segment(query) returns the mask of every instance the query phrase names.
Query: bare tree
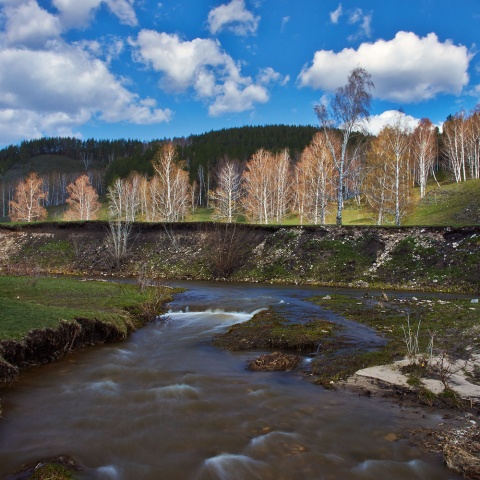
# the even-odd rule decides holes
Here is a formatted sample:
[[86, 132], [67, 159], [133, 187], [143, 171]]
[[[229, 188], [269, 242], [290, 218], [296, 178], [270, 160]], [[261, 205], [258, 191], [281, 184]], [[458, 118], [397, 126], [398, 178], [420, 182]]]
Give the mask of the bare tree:
[[290, 207], [292, 195], [291, 192], [292, 188], [291, 179], [291, 165], [289, 151], [285, 149], [274, 157], [274, 162], [271, 166], [272, 201], [272, 205], [276, 222], [281, 224]]
[[107, 243], [108, 251], [115, 260], [118, 268], [120, 266], [120, 262], [125, 256], [127, 254], [131, 239], [132, 227], [132, 222], [128, 220], [110, 218], [107, 234]]
[[413, 132], [412, 141], [414, 168], [416, 180], [420, 188], [420, 198], [424, 198], [426, 191], [426, 186], [429, 174], [433, 169], [437, 153], [436, 144], [436, 134], [435, 127], [429, 119], [423, 118]]
[[[349, 141], [352, 137], [362, 126], [362, 122], [369, 114], [372, 97], [369, 91], [374, 87], [371, 76], [365, 69], [359, 67], [352, 70], [345, 86], [338, 88], [329, 108], [324, 105], [316, 105], [314, 109], [324, 133], [326, 140], [331, 152], [337, 172], [337, 210], [336, 221], [337, 225], [342, 225], [342, 216], [345, 178], [349, 173], [351, 158], [348, 151]], [[335, 148], [333, 137], [338, 133], [334, 129], [339, 129], [342, 137], [340, 152]]]
[[443, 126], [444, 151], [448, 159], [450, 169], [451, 169], [454, 174], [456, 183], [466, 180], [466, 155], [467, 129], [464, 112], [460, 112], [445, 122]]
[[260, 223], [268, 224], [273, 216], [271, 209], [271, 200], [272, 192], [270, 180], [270, 174], [272, 159], [271, 153], [263, 149], [261, 149], [255, 153], [247, 164], [243, 176], [245, 191], [245, 196], [242, 202], [246, 213], [248, 217]]
[[367, 170], [365, 182], [365, 196], [367, 203], [370, 207], [377, 215], [377, 219], [376, 224], [381, 225], [384, 221], [384, 216], [388, 207], [388, 203], [390, 199], [387, 194], [387, 184], [389, 180], [389, 158], [387, 151], [386, 136], [381, 133], [375, 138], [374, 138], [367, 153]]
[[155, 200], [157, 211], [161, 219], [165, 221], [177, 221], [185, 217], [189, 200], [189, 187], [188, 174], [177, 161], [177, 156], [174, 144], [168, 143], [163, 146], [155, 155], [153, 164], [157, 181], [157, 189], [152, 194]]
[[66, 188], [70, 198], [65, 199], [69, 206], [65, 214], [65, 220], [93, 220], [97, 218], [97, 213], [100, 207], [100, 203], [98, 201], [98, 195], [95, 189], [90, 184], [89, 177], [86, 175], [81, 175], [74, 183], [70, 183]]
[[325, 224], [328, 210], [328, 204], [329, 198], [333, 192], [332, 186], [333, 162], [331, 154], [326, 141], [325, 134], [321, 132], [315, 135], [310, 145], [306, 147], [301, 156], [300, 161], [295, 168], [295, 177], [297, 182], [296, 189], [297, 198], [302, 199], [297, 204], [297, 210], [302, 220], [304, 215], [311, 222], [315, 224]]
[[467, 160], [469, 167], [471, 179], [480, 179], [480, 104], [467, 120]]
[[231, 223], [238, 212], [239, 203], [242, 196], [242, 170], [238, 161], [224, 159], [217, 167], [216, 179], [217, 187], [214, 192], [210, 192], [210, 198], [214, 201], [215, 207], [214, 217], [219, 219], [226, 220]]
[[280, 224], [291, 205], [292, 174], [289, 155], [287, 149], [276, 156], [268, 151], [261, 149], [255, 153], [247, 164], [242, 177], [244, 186], [245, 194], [242, 202], [246, 213], [248, 217], [261, 223], [267, 224], [274, 220]]
[[19, 182], [16, 188], [14, 198], [10, 203], [10, 217], [12, 221], [21, 221], [30, 222], [44, 219], [47, 215], [47, 210], [41, 205], [48, 193], [43, 191], [43, 181], [36, 173], [32, 172], [27, 178]]
[[379, 221], [383, 220], [384, 215], [388, 214], [393, 218], [396, 225], [400, 225], [402, 219], [407, 213], [411, 203], [410, 192], [411, 177], [410, 158], [410, 136], [407, 128], [398, 117], [394, 125], [384, 127], [372, 144], [369, 154], [369, 174], [367, 200], [372, 208], [379, 212]]

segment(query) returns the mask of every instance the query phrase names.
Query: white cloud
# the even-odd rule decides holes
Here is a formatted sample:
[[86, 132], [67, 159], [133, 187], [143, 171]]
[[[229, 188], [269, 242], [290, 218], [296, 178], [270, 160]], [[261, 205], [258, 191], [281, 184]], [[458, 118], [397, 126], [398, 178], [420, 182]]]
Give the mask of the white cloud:
[[265, 69], [260, 72], [255, 83], [250, 76], [242, 76], [240, 68], [230, 56], [223, 51], [219, 42], [211, 39], [203, 39], [197, 38], [190, 41], [183, 41], [176, 35], [147, 30], [142, 30], [136, 40], [130, 39], [130, 43], [135, 50], [134, 57], [137, 61], [148, 65], [161, 74], [159, 85], [164, 91], [181, 93], [193, 89], [196, 98], [209, 104], [209, 114], [215, 116], [230, 112], [244, 111], [253, 109], [256, 103], [265, 103], [270, 98], [266, 86], [278, 83], [283, 84], [289, 80], [270, 68]]
[[239, 35], [243, 36], [251, 34], [255, 34], [261, 17], [255, 16], [251, 12], [246, 9], [244, 0], [232, 0], [230, 3], [221, 5], [211, 10], [208, 16], [208, 23], [210, 32], [214, 35], [224, 30], [227, 30]]
[[197, 77], [210, 67], [220, 67], [228, 65], [232, 68], [233, 61], [221, 50], [218, 42], [210, 39], [202, 39], [198, 38], [191, 41], [183, 41], [175, 34], [160, 33], [150, 30], [143, 30], [139, 33], [136, 41], [130, 40], [131, 45], [137, 49], [135, 56], [136, 60], [151, 65], [153, 69], [163, 73], [164, 77], [161, 83], [162, 88], [168, 91], [184, 91], [195, 83]]
[[285, 30], [286, 26], [290, 20], [290, 17], [288, 16], [286, 16], [282, 18], [281, 27], [281, 32], [283, 33]]
[[348, 37], [348, 41], [354, 41], [362, 37], [371, 38], [371, 28], [372, 14], [365, 14], [361, 8], [350, 9], [344, 12], [341, 2], [335, 11], [329, 12], [330, 20], [332, 24], [336, 25], [339, 23], [340, 17], [346, 15], [348, 24], [353, 25], [360, 25], [360, 30], [356, 33]]
[[241, 112], [254, 109], [256, 103], [266, 103], [269, 99], [269, 94], [265, 87], [259, 85], [251, 84], [242, 89], [236, 82], [228, 81], [222, 86], [220, 95], [217, 96], [214, 102], [209, 108], [209, 114], [212, 116], [219, 116], [228, 113]]
[[339, 20], [339, 19], [343, 13], [342, 4], [340, 3], [335, 11], [330, 12], [330, 19], [331, 23], [336, 24], [338, 24]]
[[69, 130], [95, 118], [108, 122], [119, 122], [123, 121], [138, 124], [152, 124], [170, 120], [172, 114], [170, 110], [157, 109], [153, 99], [141, 99], [135, 94], [126, 89], [119, 79], [110, 73], [105, 64], [80, 48], [58, 42], [50, 45], [50, 50], [28, 50], [24, 48], [6, 48], [0, 51], [0, 90], [3, 94], [0, 98], [0, 132], [6, 131], [8, 125], [13, 136], [15, 132], [22, 132], [20, 138], [25, 137], [38, 136], [39, 131], [44, 135], [57, 134], [62, 128]]
[[89, 119], [89, 115], [85, 112], [81, 112], [76, 116], [70, 116], [59, 112], [48, 114], [40, 113], [28, 110], [10, 109], [0, 109], [0, 144], [6, 145], [18, 140], [25, 139], [38, 138], [47, 134], [53, 136], [79, 136], [78, 132], [74, 131], [75, 127], [83, 123]]
[[121, 23], [132, 26], [137, 26], [138, 22], [133, 6], [134, 0], [106, 0], [106, 3], [111, 12], [118, 17]]
[[289, 82], [290, 78], [288, 75], [284, 77], [278, 72], [276, 72], [272, 67], [267, 67], [262, 70], [257, 77], [258, 83], [264, 85], [275, 84], [279, 84], [283, 86]]
[[14, 44], [35, 47], [42, 46], [47, 40], [58, 37], [62, 31], [62, 27], [58, 18], [41, 8], [35, 0], [27, 0], [5, 5], [3, 13], [5, 20], [5, 26], [4, 31], [1, 36], [4, 42], [10, 45]]
[[350, 40], [354, 40], [363, 36], [370, 38], [372, 34], [371, 25], [372, 17], [371, 13], [370, 15], [364, 14], [362, 12], [362, 14], [359, 20], [360, 24], [360, 32], [352, 37], [351, 35]]
[[134, 26], [138, 24], [137, 18], [133, 6], [133, 0], [52, 0], [53, 5], [57, 8], [60, 13], [60, 18], [62, 22], [67, 28], [74, 27], [83, 27], [89, 23], [95, 10], [99, 8], [102, 3], [106, 4], [110, 11], [119, 18], [120, 22], [127, 25]]
[[374, 96], [382, 99], [408, 103], [431, 99], [440, 93], [459, 94], [468, 83], [469, 78], [467, 71], [472, 56], [463, 45], [455, 45], [450, 41], [440, 42], [436, 34], [431, 33], [424, 37], [419, 37], [414, 33], [401, 31], [390, 41], [378, 40], [374, 43], [362, 43], [357, 50], [349, 48], [337, 52], [322, 50], [315, 53], [312, 64], [303, 68], [298, 78], [299, 85], [329, 91], [333, 91], [345, 84], [350, 71], [359, 66], [365, 69], [370, 73], [375, 84]]
[[390, 110], [382, 113], [382, 114], [370, 116], [366, 125], [366, 128], [369, 133], [376, 135], [386, 126], [394, 126], [400, 123], [401, 125], [406, 127], [408, 130], [413, 131], [416, 127], [420, 120], [413, 117], [397, 110]]

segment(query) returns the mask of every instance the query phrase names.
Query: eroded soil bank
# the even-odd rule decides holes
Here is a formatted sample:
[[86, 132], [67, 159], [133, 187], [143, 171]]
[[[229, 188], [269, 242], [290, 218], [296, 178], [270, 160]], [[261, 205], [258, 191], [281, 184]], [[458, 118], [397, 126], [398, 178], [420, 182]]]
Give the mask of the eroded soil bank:
[[119, 255], [113, 244], [108, 225], [103, 222], [65, 222], [20, 226], [0, 225], [0, 272], [53, 273], [110, 276], [141, 276], [170, 279], [223, 280], [253, 282], [264, 282], [371, 288], [375, 287], [435, 291], [453, 291], [477, 294], [480, 290], [480, 226], [455, 228], [449, 227], [407, 227], [403, 228], [314, 226], [295, 227], [181, 223], [177, 224], [134, 224], [128, 237], [126, 253]]

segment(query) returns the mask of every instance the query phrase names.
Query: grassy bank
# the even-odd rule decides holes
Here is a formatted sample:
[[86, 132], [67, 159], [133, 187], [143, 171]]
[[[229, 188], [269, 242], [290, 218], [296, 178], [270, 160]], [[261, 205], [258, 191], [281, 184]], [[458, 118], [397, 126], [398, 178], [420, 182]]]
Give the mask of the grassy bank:
[[152, 320], [162, 313], [174, 290], [160, 286], [151, 287], [93, 281], [89, 282], [70, 278], [0, 276], [0, 384], [14, 382], [22, 369], [55, 361], [63, 357], [69, 352], [86, 346], [124, 340], [128, 334]]
[[138, 314], [153, 300], [154, 296], [160, 295], [164, 301], [168, 301], [171, 290], [147, 288], [142, 291], [138, 286], [103, 282], [83, 281], [77, 279], [44, 277], [38, 278], [24, 277], [0, 276], [0, 310], [1, 314], [0, 333], [0, 340], [14, 340], [21, 341], [32, 329], [56, 328], [63, 322], [74, 322], [79, 318], [89, 318], [112, 324], [120, 331], [126, 334], [139, 322]]

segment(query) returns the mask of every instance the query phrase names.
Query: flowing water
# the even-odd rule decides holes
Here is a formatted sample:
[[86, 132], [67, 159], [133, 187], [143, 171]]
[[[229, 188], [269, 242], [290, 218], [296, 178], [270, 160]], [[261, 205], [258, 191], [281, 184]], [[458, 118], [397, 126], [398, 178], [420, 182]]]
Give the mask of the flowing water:
[[64, 361], [27, 371], [14, 386], [1, 392], [4, 416], [0, 421], [0, 478], [16, 470], [21, 464], [60, 454], [72, 455], [84, 468], [79, 477], [87, 479], [223, 480], [362, 479], [459, 479], [444, 466], [440, 455], [431, 454], [412, 446], [402, 435], [408, 428], [433, 425], [441, 421], [440, 417], [417, 409], [403, 408], [386, 400], [362, 397], [345, 391], [329, 391], [314, 385], [294, 373], [256, 373], [245, 370], [247, 361], [264, 352], [233, 353], [211, 346], [211, 337], [233, 324], [248, 320], [256, 310], [274, 305], [295, 322], [321, 317], [344, 323], [346, 337], [368, 349], [384, 341], [368, 328], [357, 326], [306, 301], [307, 296], [326, 292], [310, 288], [280, 287], [187, 283], [189, 290], [172, 302], [169, 322], [155, 322], [136, 332], [125, 342], [87, 349], [69, 356]]

